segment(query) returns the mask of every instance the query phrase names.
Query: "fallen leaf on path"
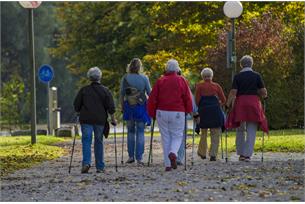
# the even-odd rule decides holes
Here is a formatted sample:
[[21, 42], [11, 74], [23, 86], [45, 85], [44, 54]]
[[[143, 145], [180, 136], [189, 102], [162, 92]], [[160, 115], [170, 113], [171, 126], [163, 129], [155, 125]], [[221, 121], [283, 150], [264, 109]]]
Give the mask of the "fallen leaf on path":
[[259, 197], [265, 198], [270, 196], [273, 194], [271, 192], [265, 191], [260, 191], [259, 193]]
[[214, 199], [214, 198], [210, 196], [208, 199], [209, 201], [213, 201]]
[[187, 186], [188, 184], [188, 182], [183, 181], [180, 181], [176, 182], [177, 185], [182, 186]]

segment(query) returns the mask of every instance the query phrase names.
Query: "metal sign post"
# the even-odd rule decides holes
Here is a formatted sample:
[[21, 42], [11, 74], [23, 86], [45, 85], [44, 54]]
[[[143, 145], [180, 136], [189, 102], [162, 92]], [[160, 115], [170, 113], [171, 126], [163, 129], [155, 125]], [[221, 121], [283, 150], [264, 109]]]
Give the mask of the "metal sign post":
[[29, 48], [30, 46], [29, 58], [31, 70], [31, 101], [30, 99], [31, 107], [31, 144], [35, 144], [36, 142], [36, 135], [37, 131], [36, 124], [36, 91], [35, 70], [35, 60], [34, 39], [34, 29], [33, 10], [34, 8], [38, 8], [40, 6], [41, 2], [35, 1], [19, 1], [20, 5], [24, 8], [28, 9], [28, 22], [29, 26], [28, 30], [29, 40]]
[[54, 72], [52, 66], [48, 65], [42, 65], [39, 69], [38, 75], [41, 82], [46, 83], [47, 85], [47, 120], [48, 134], [52, 133], [51, 132], [50, 117], [50, 107], [49, 103], [50, 97], [50, 82], [53, 78], [54, 76]]
[[29, 34], [30, 54], [30, 58], [31, 74], [31, 102], [30, 100], [31, 106], [31, 143], [34, 144], [36, 143], [36, 135], [37, 131], [36, 122], [36, 90], [35, 71], [35, 59], [34, 40], [34, 28], [33, 13], [33, 9], [29, 9]]

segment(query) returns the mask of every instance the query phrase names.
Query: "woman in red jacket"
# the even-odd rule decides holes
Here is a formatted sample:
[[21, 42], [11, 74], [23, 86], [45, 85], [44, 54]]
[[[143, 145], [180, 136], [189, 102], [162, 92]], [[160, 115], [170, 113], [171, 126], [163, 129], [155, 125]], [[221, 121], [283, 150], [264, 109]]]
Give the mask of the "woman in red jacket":
[[177, 75], [177, 73], [180, 69], [177, 60], [172, 59], [167, 62], [166, 68], [166, 72], [163, 76], [158, 79], [151, 92], [149, 96], [147, 107], [148, 107], [148, 113], [152, 118], [156, 118], [157, 120], [161, 135], [164, 156], [165, 170], [169, 171], [177, 168], [176, 156], [184, 136], [185, 118], [185, 113], [192, 113], [192, 98], [189, 89], [187, 80], [181, 76]]

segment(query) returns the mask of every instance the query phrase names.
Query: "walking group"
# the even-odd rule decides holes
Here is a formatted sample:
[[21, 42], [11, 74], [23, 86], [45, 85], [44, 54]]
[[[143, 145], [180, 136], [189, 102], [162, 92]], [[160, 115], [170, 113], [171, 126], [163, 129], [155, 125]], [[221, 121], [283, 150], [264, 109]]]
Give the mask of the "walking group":
[[[221, 135], [226, 129], [236, 128], [236, 151], [240, 161], [250, 161], [254, 148], [258, 125], [264, 132], [268, 133], [268, 125], [260, 98], [267, 98], [267, 92], [261, 75], [252, 69], [253, 61], [252, 56], [246, 55], [240, 59], [241, 71], [234, 76], [232, 87], [227, 100], [221, 86], [213, 81], [213, 70], [205, 67], [200, 73], [203, 80], [196, 84], [194, 96], [187, 81], [182, 75], [178, 62], [172, 58], [166, 64], [164, 73], [151, 88], [149, 78], [141, 73], [143, 69], [141, 59], [133, 58], [127, 68], [127, 73], [123, 76], [120, 86], [120, 103], [123, 115], [123, 121], [126, 121], [127, 129], [127, 141], [128, 157], [127, 164], [136, 162], [140, 166], [144, 166], [143, 158], [145, 138], [144, 131], [146, 126], [152, 126], [152, 134], [155, 121], [157, 121], [161, 136], [165, 171], [176, 169], [178, 165], [183, 165], [185, 154], [187, 129], [187, 117], [193, 118], [194, 124], [193, 128], [201, 136], [197, 153], [201, 159], [205, 159], [209, 156], [210, 161], [216, 161]], [[104, 172], [105, 165], [104, 160], [103, 134], [109, 127], [107, 120], [109, 113], [111, 125], [116, 126], [117, 122], [114, 116], [116, 110], [113, 97], [109, 89], [101, 84], [102, 72], [98, 67], [88, 69], [87, 76], [92, 83], [80, 89], [74, 101], [75, 111], [79, 114], [82, 136], [82, 173], [88, 173], [91, 166], [91, 151], [92, 137], [94, 132], [94, 146], [95, 164], [97, 173]], [[211, 144], [209, 150], [207, 144], [208, 130], [210, 130]], [[149, 162], [152, 152], [152, 140], [149, 155]], [[226, 117], [224, 110], [229, 110]]]

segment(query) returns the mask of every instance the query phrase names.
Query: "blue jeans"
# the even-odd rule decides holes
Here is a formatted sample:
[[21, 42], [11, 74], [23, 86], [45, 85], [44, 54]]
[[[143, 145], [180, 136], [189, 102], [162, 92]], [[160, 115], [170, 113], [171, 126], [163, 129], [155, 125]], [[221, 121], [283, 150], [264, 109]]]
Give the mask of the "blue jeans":
[[82, 150], [83, 158], [82, 165], [91, 165], [91, 153], [92, 135], [93, 131], [94, 133], [94, 151], [96, 168], [99, 169], [104, 169], [105, 165], [104, 162], [104, 158], [103, 137], [103, 132], [104, 126], [99, 125], [81, 124], [82, 138]]
[[135, 156], [137, 161], [142, 160], [142, 158], [144, 151], [144, 145], [145, 141], [144, 136], [144, 130], [145, 126], [144, 122], [136, 121], [132, 120], [128, 120], [127, 123], [128, 133], [127, 138], [127, 142], [129, 158], [134, 158]]

